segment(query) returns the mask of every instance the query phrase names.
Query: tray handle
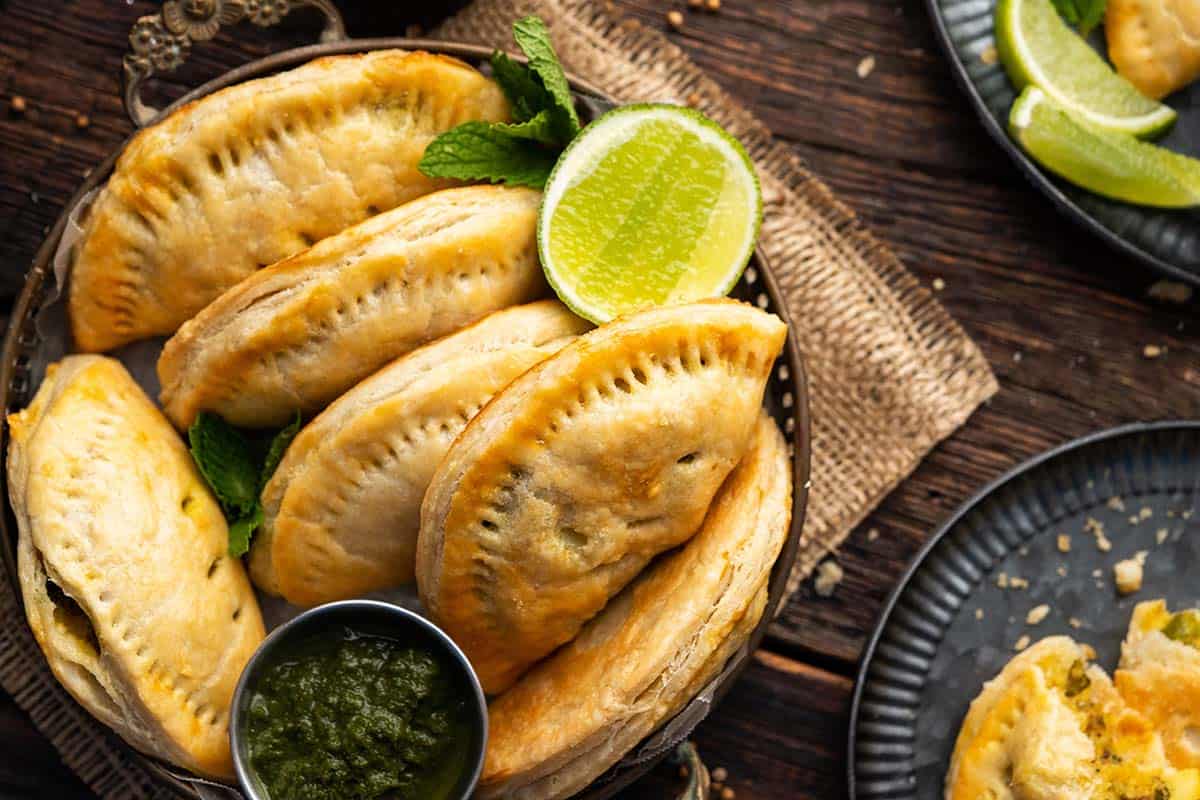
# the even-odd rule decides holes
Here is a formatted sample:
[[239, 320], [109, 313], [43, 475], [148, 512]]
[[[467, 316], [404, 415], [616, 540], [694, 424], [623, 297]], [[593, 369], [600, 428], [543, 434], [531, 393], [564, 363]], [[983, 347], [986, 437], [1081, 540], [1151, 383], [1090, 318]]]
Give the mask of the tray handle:
[[322, 12], [327, 19], [319, 41], [326, 42], [345, 40], [347, 35], [341, 15], [331, 0], [167, 0], [159, 13], [140, 17], [130, 30], [129, 41], [131, 51], [124, 58], [122, 76], [122, 96], [125, 109], [133, 124], [139, 128], [146, 126], [160, 113], [160, 109], [149, 106], [140, 99], [143, 83], [155, 74], [174, 71], [187, 60], [193, 43], [212, 39], [222, 26], [232, 25], [246, 19], [262, 28], [278, 24], [293, 8], [312, 7]]

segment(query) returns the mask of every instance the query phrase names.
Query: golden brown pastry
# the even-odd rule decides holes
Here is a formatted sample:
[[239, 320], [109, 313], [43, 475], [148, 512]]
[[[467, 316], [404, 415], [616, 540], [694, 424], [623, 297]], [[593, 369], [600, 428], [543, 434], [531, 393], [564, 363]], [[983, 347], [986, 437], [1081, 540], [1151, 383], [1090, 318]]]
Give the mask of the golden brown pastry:
[[1120, 73], [1144, 94], [1158, 100], [1200, 78], [1200, 0], [1108, 0], [1105, 22], [1109, 56]]
[[572, 337], [591, 327], [556, 301], [547, 300], [494, 313], [474, 325], [417, 350], [391, 364], [343, 395], [299, 433], [263, 492], [264, 522], [251, 550], [250, 568], [255, 584], [296, 604], [311, 605], [412, 582], [421, 501], [434, 471], [455, 436], [495, 393], [517, 376], [558, 350]]
[[202, 311], [167, 342], [158, 364], [162, 403], [170, 419], [183, 429], [203, 410], [215, 412], [234, 425], [260, 427], [284, 425], [297, 410], [313, 414], [386, 363], [435, 338], [452, 332], [495, 310], [534, 299], [545, 292], [545, 280], [536, 254], [535, 229], [540, 193], [529, 189], [477, 186], [440, 191], [418, 199], [322, 241], [308, 251], [248, 277]]
[[1163, 600], [1141, 603], [1135, 608], [1126, 639], [1123, 645], [1120, 667], [1114, 676], [1117, 689], [1128, 704], [1142, 713], [1161, 734], [1168, 758], [1176, 768], [1200, 768], [1200, 629], [1200, 611], [1188, 610], [1172, 614]]
[[227, 732], [230, 701], [241, 670], [265, 634], [259, 609], [240, 561], [227, 555], [227, 524], [177, 433], [117, 361], [99, 356], [71, 356], [51, 367], [30, 407], [8, 417], [13, 438], [8, 467], [10, 497], [19, 527], [18, 568], [28, 622], [56, 678], [85, 708], [138, 749], [203, 775], [231, 779], [232, 765]]
[[491, 703], [489, 711], [489, 742], [479, 796], [534, 800], [568, 797], [588, 784], [678, 710], [715, 677], [761, 619], [766, 599], [768, 577], [789, 530], [792, 486], [786, 443], [773, 422], [764, 413], [759, 419], [750, 450], [720, 490], [699, 532], [680, 550], [653, 565], [607, 605], [572, 642], [527, 673], [514, 686]]
[[71, 275], [69, 310], [76, 346], [87, 351], [107, 350], [138, 338], [170, 334], [222, 292], [260, 268], [284, 259], [343, 229], [452, 182], [424, 177], [416, 168], [427, 144], [438, 134], [468, 120], [507, 120], [508, 106], [499, 88], [468, 65], [445, 56], [385, 49], [365, 54], [322, 58], [297, 69], [230, 87], [186, 106], [134, 137], [90, 210]]
[[514, 381], [482, 410], [456, 439], [435, 474], [423, 502], [417, 557], [417, 584], [427, 609], [465, 651], [488, 694], [503, 691], [529, 666], [568, 640], [658, 553], [682, 543], [697, 530], [717, 489], [746, 449], [757, 420], [765, 383], [787, 332], [780, 319], [739, 302], [719, 300], [652, 310], [623, 318], [585, 334]]
[[1148, 720], [1123, 702], [1104, 670], [1089, 663], [1095, 653], [1064, 636], [1048, 637], [1014, 658], [971, 705], [959, 734], [946, 782], [946, 800], [1112, 800], [1168, 797], [1172, 800], [1200, 799], [1200, 772], [1173, 769], [1164, 756], [1162, 741]]

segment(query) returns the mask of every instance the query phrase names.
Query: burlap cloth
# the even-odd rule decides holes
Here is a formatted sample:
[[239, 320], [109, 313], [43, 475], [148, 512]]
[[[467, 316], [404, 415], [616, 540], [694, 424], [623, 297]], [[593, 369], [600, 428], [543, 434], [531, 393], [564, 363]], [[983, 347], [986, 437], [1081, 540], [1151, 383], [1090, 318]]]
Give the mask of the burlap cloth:
[[[793, 589], [919, 461], [931, 447], [955, 430], [996, 388], [996, 381], [977, 347], [886, 247], [877, 242], [786, 145], [774, 141], [765, 126], [724, 92], [663, 35], [618, 15], [597, 0], [478, 0], [435, 33], [443, 38], [511, 49], [511, 21], [535, 11], [546, 20], [565, 66], [626, 102], [652, 100], [685, 103], [701, 109], [742, 140], [757, 164], [764, 189], [765, 211], [760, 243], [786, 296], [809, 373], [813, 427], [811, 495], [802, 548], [789, 589]], [[58, 748], [68, 765], [101, 797], [121, 800], [170, 796], [156, 777], [62, 691], [50, 675], [11, 593], [0, 590], [0, 682]]]

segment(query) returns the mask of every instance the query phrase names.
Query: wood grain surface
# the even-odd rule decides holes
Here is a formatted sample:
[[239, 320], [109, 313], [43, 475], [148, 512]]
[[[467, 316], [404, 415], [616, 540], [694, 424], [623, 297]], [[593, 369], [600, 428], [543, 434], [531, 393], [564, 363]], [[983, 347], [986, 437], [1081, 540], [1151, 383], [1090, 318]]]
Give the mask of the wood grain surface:
[[[941, 520], [986, 482], [1031, 455], [1068, 439], [1122, 422], [1200, 416], [1200, 317], [1195, 306], [1150, 300], [1145, 292], [1158, 278], [1101, 246], [1065, 222], [1020, 176], [978, 125], [938, 51], [921, 2], [908, 0], [723, 0], [719, 13], [686, 10], [684, 1], [618, 0], [619, 9], [665, 31], [667, 10], [685, 11], [684, 26], [670, 36], [804, 158], [924, 282], [939, 286], [942, 302], [978, 341], [1001, 379], [1001, 393], [944, 444], [856, 531], [838, 557], [847, 574], [831, 599], [819, 598], [808, 585], [792, 600], [750, 671], [695, 735], [707, 764], [724, 767], [737, 798], [844, 798], [845, 732], [856, 661], [882, 604], [908, 560]], [[43, 235], [90, 166], [119, 144], [131, 130], [118, 101], [118, 74], [129, 25], [155, 4], [117, 0], [0, 0], [0, 301], [7, 307]], [[11, 701], [0, 697], [0, 797], [89, 798]], [[306, 16], [272, 32], [241, 28], [197, 49], [189, 66], [159, 86], [165, 98], [270, 50], [311, 40], [317, 20]], [[428, 26], [454, 4], [344, 1], [351, 35], [399, 35], [412, 23]], [[680, 784], [673, 768], [664, 766], [629, 796], [663, 797]], [[11, 110], [16, 95], [25, 99], [24, 113]], [[1159, 358], [1145, 357], [1146, 345], [1162, 348]]]

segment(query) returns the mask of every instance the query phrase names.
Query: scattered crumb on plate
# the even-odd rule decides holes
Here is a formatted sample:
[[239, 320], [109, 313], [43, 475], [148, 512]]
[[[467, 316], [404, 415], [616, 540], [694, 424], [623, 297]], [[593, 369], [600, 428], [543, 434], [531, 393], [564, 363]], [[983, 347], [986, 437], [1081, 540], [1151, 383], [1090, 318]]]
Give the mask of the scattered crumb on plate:
[[1025, 650], [1031, 644], [1031, 638], [1027, 635], [1023, 635], [1015, 642], [1013, 649], [1018, 652]]
[[1074, 629], [1078, 629], [1082, 627], [1082, 621], [1075, 617], [1071, 617], [1068, 621], [1068, 624]]
[[1071, 537], [1067, 534], [1059, 534], [1057, 538], [1057, 547], [1060, 552], [1065, 553], [1069, 553], [1071, 549]]
[[1167, 528], [1160, 528], [1156, 533], [1156, 543], [1160, 545], [1164, 544], [1169, 536], [1169, 532]]
[[1120, 496], [1111, 496], [1106, 502], [1107, 507], [1112, 510], [1121, 512], [1125, 511], [1125, 506], [1123, 500]]
[[872, 528], [867, 531], [867, 541], [872, 542], [876, 541], [880, 535], [878, 528]]
[[976, 620], [982, 620], [984, 617], [984, 612], [983, 608], [977, 608], [975, 611], [975, 616]]
[[860, 79], [866, 79], [874, 70], [877, 62], [873, 56], [865, 56], [859, 63], [856, 69], [856, 73]]
[[1041, 604], [1031, 609], [1026, 616], [1026, 624], [1032, 626], [1037, 625], [1046, 619], [1050, 612], [1050, 608], [1048, 604]]
[[1128, 595], [1138, 592], [1142, 587], [1144, 572], [1144, 566], [1148, 555], [1147, 551], [1140, 551], [1133, 557], [1117, 562], [1113, 568], [1114, 578], [1117, 590], [1122, 595]]
[[998, 60], [998, 51], [995, 45], [988, 45], [980, 54], [979, 58], [980, 62], [986, 65], [994, 65]]

